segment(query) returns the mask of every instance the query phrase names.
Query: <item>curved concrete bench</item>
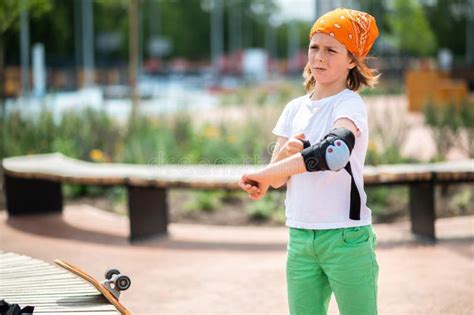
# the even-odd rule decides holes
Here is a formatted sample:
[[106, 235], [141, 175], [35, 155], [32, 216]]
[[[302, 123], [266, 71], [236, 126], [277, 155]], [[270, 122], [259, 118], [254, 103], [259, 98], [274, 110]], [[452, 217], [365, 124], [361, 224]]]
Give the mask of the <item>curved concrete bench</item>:
[[[61, 183], [86, 185], [125, 186], [128, 191], [128, 204], [130, 223], [130, 239], [135, 240], [167, 233], [168, 218], [167, 190], [173, 188], [239, 190], [238, 181], [243, 173], [262, 167], [253, 165], [142, 165], [111, 163], [95, 163], [82, 161], [70, 158], [59, 153], [4, 158], [2, 165], [4, 171], [7, 208], [10, 216], [16, 215], [62, 211], [63, 203]], [[474, 160], [466, 160], [427, 164], [412, 164], [377, 166], [367, 166], [364, 170], [364, 181], [366, 186], [385, 185], [410, 185], [410, 212], [412, 224], [412, 230], [415, 234], [433, 239], [435, 238], [434, 225], [435, 217], [434, 190], [435, 184], [470, 182], [474, 182]]]
[[59, 153], [13, 157], [4, 159], [2, 165], [4, 171], [7, 208], [10, 215], [16, 215], [55, 212], [61, 212], [63, 207], [61, 184], [65, 183], [72, 184], [115, 186], [125, 186], [128, 191], [128, 205], [130, 224], [130, 240], [136, 240], [166, 233], [168, 222], [167, 190], [171, 188], [208, 189], [239, 189], [238, 184], [241, 174], [256, 168], [256, 166], [232, 165], [141, 165], [110, 163], [96, 163], [86, 162], [70, 158]]

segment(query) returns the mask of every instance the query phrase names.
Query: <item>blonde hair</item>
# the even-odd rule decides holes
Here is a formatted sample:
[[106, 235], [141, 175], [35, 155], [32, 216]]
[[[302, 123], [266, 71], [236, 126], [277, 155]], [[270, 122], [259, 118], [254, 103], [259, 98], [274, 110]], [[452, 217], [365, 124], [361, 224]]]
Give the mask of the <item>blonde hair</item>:
[[[355, 91], [359, 91], [363, 85], [370, 87], [374, 87], [378, 82], [379, 78], [381, 74], [375, 69], [370, 68], [366, 65], [365, 61], [371, 57], [366, 58], [362, 60], [354, 56], [348, 52], [350, 58], [355, 62], [356, 66], [349, 71], [346, 82], [349, 89]], [[305, 91], [308, 93], [313, 90], [316, 83], [315, 79], [311, 74], [309, 63], [308, 61], [303, 71], [304, 84]]]

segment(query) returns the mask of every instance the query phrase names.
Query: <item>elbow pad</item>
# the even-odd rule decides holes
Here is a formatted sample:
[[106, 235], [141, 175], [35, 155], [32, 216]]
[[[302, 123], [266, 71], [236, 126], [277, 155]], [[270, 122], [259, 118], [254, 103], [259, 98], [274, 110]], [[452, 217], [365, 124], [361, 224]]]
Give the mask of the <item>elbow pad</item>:
[[345, 128], [335, 128], [319, 142], [313, 145], [309, 146], [306, 144], [301, 152], [307, 171], [311, 172], [320, 171], [337, 171], [345, 167], [349, 161], [350, 156], [355, 144], [355, 136], [351, 131]]
[[353, 176], [351, 166], [349, 160], [350, 156], [355, 144], [355, 136], [351, 131], [345, 128], [335, 128], [319, 142], [311, 146], [307, 140], [303, 142], [304, 149], [301, 151], [307, 171], [311, 172], [331, 170], [332, 171], [337, 171], [343, 168], [347, 171], [351, 178], [350, 205], [349, 218], [352, 220], [360, 220], [361, 204], [361, 198]]

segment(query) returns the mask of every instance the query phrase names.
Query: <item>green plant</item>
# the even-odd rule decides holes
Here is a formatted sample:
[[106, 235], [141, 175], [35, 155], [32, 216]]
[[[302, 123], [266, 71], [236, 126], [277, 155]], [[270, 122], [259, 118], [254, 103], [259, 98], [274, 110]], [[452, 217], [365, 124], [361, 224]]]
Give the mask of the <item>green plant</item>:
[[392, 187], [383, 186], [385, 187], [366, 187], [367, 197], [367, 206], [372, 210], [375, 222], [390, 222], [402, 215], [405, 214], [405, 210], [408, 203], [408, 189], [405, 187], [390, 186]]
[[221, 200], [223, 203], [230, 204], [240, 203], [242, 200], [242, 193], [241, 191], [229, 190], [224, 190]]
[[458, 193], [453, 196], [453, 200], [452, 201], [455, 207], [460, 209], [461, 211], [465, 211], [469, 210], [470, 205], [472, 207], [474, 200], [474, 190], [472, 189], [467, 188], [463, 189]]
[[426, 124], [430, 127], [437, 150], [437, 155], [434, 160], [444, 160], [451, 149], [452, 148], [459, 143], [459, 133], [463, 122], [460, 108], [455, 104], [437, 104], [433, 102], [428, 102], [423, 108], [424, 115]]
[[464, 135], [464, 137], [461, 141], [461, 146], [466, 153], [467, 153], [470, 158], [474, 158], [474, 102], [470, 102], [466, 100], [466, 101], [462, 102], [460, 106], [459, 112], [461, 129], [461, 136]]
[[385, 108], [379, 109], [372, 108], [369, 114], [370, 141], [368, 147], [365, 164], [369, 165], [390, 164], [410, 162], [414, 162], [416, 160], [402, 156], [401, 149], [402, 145], [405, 141], [409, 128], [407, 121], [407, 111], [400, 109], [399, 103], [391, 98], [387, 97], [382, 105]]
[[103, 154], [106, 160], [111, 160], [115, 153], [116, 144], [121, 141], [121, 135], [117, 123], [112, 120], [105, 111], [87, 108], [81, 111], [73, 110], [64, 113], [58, 125], [57, 124], [52, 150], [62, 152], [70, 156], [85, 160], [93, 160], [90, 153], [94, 150], [100, 150]]
[[5, 156], [10, 156], [37, 153], [46, 153], [51, 151], [52, 140], [55, 135], [55, 127], [53, 121], [52, 113], [46, 111], [42, 112], [36, 117], [29, 117], [18, 111], [13, 111], [6, 119], [4, 130], [4, 135], [5, 141], [4, 146], [5, 152]]
[[170, 164], [177, 163], [174, 158], [181, 155], [181, 150], [178, 146], [176, 140], [172, 127], [172, 122], [164, 120], [154, 120], [150, 118], [138, 115], [133, 123], [133, 128], [126, 129], [123, 142], [117, 153], [117, 160], [126, 163], [149, 164], [157, 165], [164, 164]]
[[273, 218], [281, 219], [281, 213], [285, 212], [282, 210], [283, 206], [284, 194], [278, 191], [270, 191], [261, 199], [257, 201], [250, 202], [247, 207], [246, 210], [252, 220], [269, 220]]
[[74, 199], [82, 197], [98, 197], [102, 196], [108, 192], [108, 187], [89, 185], [66, 184], [63, 187], [63, 192], [66, 199]]
[[193, 212], [197, 211], [212, 212], [216, 210], [221, 204], [220, 200], [223, 194], [223, 191], [198, 191], [193, 193], [193, 200], [184, 205], [186, 211]]
[[415, 163], [419, 163], [420, 161], [416, 159], [409, 157], [403, 156], [400, 151], [400, 147], [396, 146], [389, 147], [382, 151], [381, 152], [376, 148], [369, 146], [367, 152], [365, 161], [366, 165], [375, 165], [392, 164]]
[[392, 80], [388, 82], [382, 81], [381, 84], [377, 85], [376, 88], [364, 87], [360, 90], [360, 95], [365, 97], [369, 96], [373, 96], [396, 95], [402, 95], [404, 91], [404, 86], [397, 80]]

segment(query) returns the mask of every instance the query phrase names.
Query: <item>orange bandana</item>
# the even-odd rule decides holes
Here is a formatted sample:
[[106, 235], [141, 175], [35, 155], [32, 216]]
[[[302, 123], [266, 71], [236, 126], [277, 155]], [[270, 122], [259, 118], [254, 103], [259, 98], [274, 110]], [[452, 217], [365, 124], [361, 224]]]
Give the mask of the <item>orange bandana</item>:
[[323, 15], [313, 25], [310, 32], [310, 41], [315, 33], [320, 32], [325, 33], [336, 38], [341, 43], [355, 56], [362, 59], [368, 54], [379, 33], [374, 17], [364, 12], [343, 8], [339, 8]]

